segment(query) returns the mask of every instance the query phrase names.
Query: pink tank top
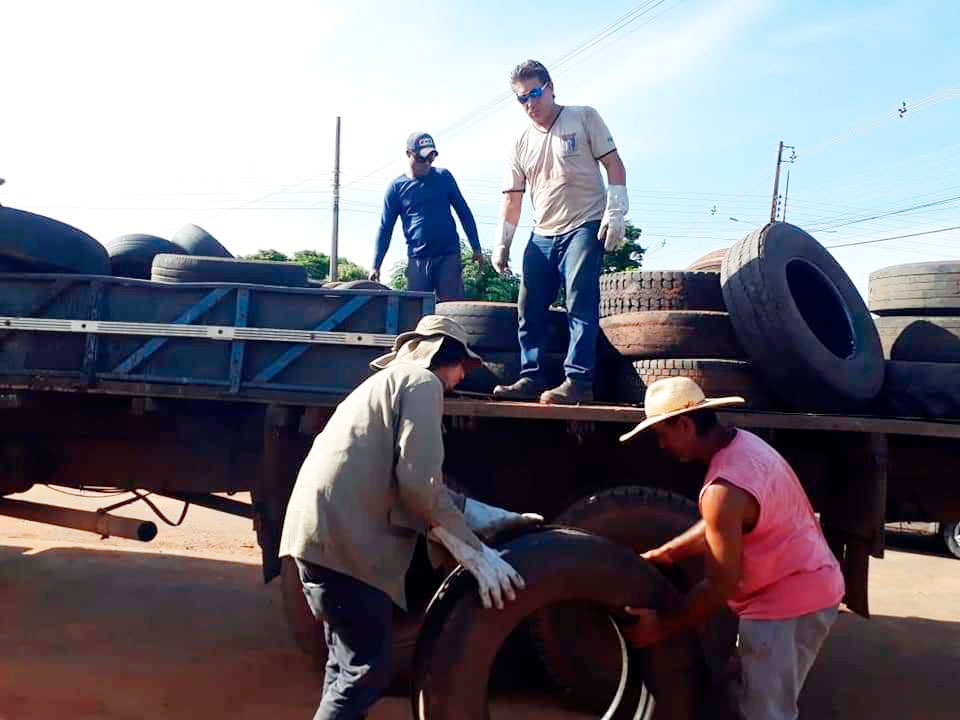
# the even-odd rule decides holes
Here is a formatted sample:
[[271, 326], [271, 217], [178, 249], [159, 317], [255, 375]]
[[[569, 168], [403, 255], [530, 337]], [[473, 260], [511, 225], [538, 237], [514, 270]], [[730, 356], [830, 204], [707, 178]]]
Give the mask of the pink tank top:
[[716, 480], [721, 479], [753, 496], [759, 504], [759, 518], [755, 528], [743, 537], [741, 578], [736, 593], [729, 601], [730, 608], [741, 617], [749, 619], [783, 619], [795, 617], [839, 605], [844, 593], [844, 581], [838, 562], [828, 546], [808, 498], [792, 468], [776, 450], [754, 434], [738, 429], [732, 442], [713, 456], [700, 495]]

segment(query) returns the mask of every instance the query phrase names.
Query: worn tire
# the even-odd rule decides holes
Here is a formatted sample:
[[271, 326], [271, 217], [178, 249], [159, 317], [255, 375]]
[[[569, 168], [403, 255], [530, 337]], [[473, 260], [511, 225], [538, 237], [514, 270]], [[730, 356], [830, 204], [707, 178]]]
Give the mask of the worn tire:
[[[552, 605], [582, 603], [602, 608], [608, 613], [620, 615], [624, 606], [660, 608], [676, 607], [680, 599], [667, 580], [654, 568], [631, 551], [598, 536], [562, 528], [545, 528], [503, 545], [504, 559], [515, 567], [524, 578], [527, 587], [500, 611], [483, 610], [474, 578], [459, 568], [443, 584], [429, 607], [417, 644], [411, 699], [414, 717], [420, 720], [488, 720], [488, 682], [495, 657], [511, 632], [532, 614]], [[687, 634], [640, 652], [621, 646], [624, 686], [617, 705], [604, 716], [610, 720], [637, 718], [664, 720], [693, 720], [699, 708], [703, 669], [695, 636]], [[645, 682], [657, 700], [655, 710], [649, 707]]]
[[960, 559], [960, 522], [954, 522], [950, 523], [941, 523], [941, 536], [948, 551], [956, 558]]
[[886, 359], [899, 361], [960, 363], [960, 317], [950, 316], [896, 316], [877, 318], [876, 325]]
[[808, 234], [791, 224], [776, 222], [754, 231], [727, 251], [721, 273], [723, 294], [738, 338], [756, 370], [794, 406], [801, 409], [837, 410], [864, 406], [877, 396], [883, 383], [884, 361], [877, 329], [855, 286], [830, 253]]
[[[511, 384], [519, 380], [521, 364], [519, 352], [490, 352], [480, 351], [485, 365], [468, 372], [456, 390], [477, 393], [490, 394], [495, 386]], [[564, 355], [553, 353], [543, 358], [546, 382], [552, 387], [562, 382], [564, 378]]]
[[354, 280], [352, 281], [347, 281], [339, 282], [336, 288], [342, 290], [391, 290], [391, 288], [378, 282], [367, 280]]
[[[617, 642], [604, 613], [584, 606], [549, 608], [536, 614], [531, 622], [531, 629], [550, 677], [579, 707], [600, 713], [615, 690], [619, 666], [611, 661]], [[699, 518], [697, 505], [686, 498], [664, 490], [634, 486], [616, 488], [582, 499], [555, 518], [553, 523], [597, 534], [638, 553], [658, 547], [690, 528]], [[704, 657], [713, 677], [721, 676], [734, 649], [737, 630], [737, 617], [725, 609], [699, 629]], [[703, 558], [689, 560], [665, 573], [679, 591], [684, 594], [704, 577]], [[569, 633], [571, 627], [579, 630], [574, 636]]]
[[172, 242], [184, 250], [187, 254], [195, 256], [230, 258], [234, 257], [227, 249], [208, 232], [197, 225], [187, 224], [178, 229], [171, 239]]
[[[441, 302], [436, 305], [436, 314], [450, 317], [462, 325], [467, 332], [470, 346], [481, 354], [485, 351], [514, 351], [519, 354], [518, 325], [518, 306], [513, 303], [462, 301]], [[559, 309], [552, 309], [548, 316], [546, 351], [550, 353], [566, 353], [569, 341], [569, 333], [566, 313]]]
[[659, 310], [693, 310], [726, 311], [720, 286], [719, 275], [712, 273], [673, 271], [628, 271], [601, 275], [600, 281], [600, 318], [624, 313]]
[[891, 266], [875, 271], [870, 275], [868, 295], [870, 310], [878, 315], [960, 315], [960, 262], [926, 262]]
[[887, 411], [895, 415], [905, 417], [921, 417], [935, 419], [960, 419], [960, 364], [948, 363], [887, 361], [886, 376], [882, 394], [882, 404]]
[[0, 207], [0, 266], [7, 272], [29, 272], [104, 275], [110, 275], [110, 260], [104, 247], [92, 237], [77, 228], [47, 217], [8, 207]]
[[722, 266], [722, 261], [728, 249], [726, 248], [715, 250], [700, 257], [685, 268], [686, 272], [714, 272], [719, 273]]
[[186, 251], [179, 246], [163, 238], [148, 234], [129, 234], [115, 238], [107, 243], [105, 247], [110, 258], [111, 274], [118, 277], [149, 279], [151, 275], [151, 268], [154, 257], [160, 254], [185, 255]]
[[[634, 361], [633, 367], [640, 382], [639, 388], [645, 395], [646, 388], [655, 381], [669, 377], [683, 376], [694, 380], [703, 390], [707, 397], [743, 396], [746, 401], [745, 407], [757, 409], [768, 409], [776, 405], [775, 400], [767, 386], [757, 378], [752, 364], [743, 361], [716, 359], [660, 359]], [[642, 404], [643, 396], [633, 400]]]
[[286, 262], [239, 260], [234, 259], [162, 254], [156, 256], [153, 261], [151, 279], [158, 282], [181, 283], [222, 283], [255, 284], [292, 287], [306, 287], [308, 284], [306, 270], [298, 264]]
[[712, 311], [649, 311], [623, 314], [603, 318], [600, 322], [601, 331], [613, 347], [624, 357], [642, 359], [673, 358], [701, 358], [740, 359], [745, 357], [727, 313]]

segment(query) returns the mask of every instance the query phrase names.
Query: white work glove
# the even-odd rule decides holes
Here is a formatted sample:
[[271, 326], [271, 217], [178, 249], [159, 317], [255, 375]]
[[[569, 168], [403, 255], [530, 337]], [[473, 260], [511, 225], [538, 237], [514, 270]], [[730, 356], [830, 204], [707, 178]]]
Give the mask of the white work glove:
[[494, 269], [501, 275], [508, 275], [512, 273], [509, 267], [509, 252], [516, 229], [516, 225], [501, 218], [498, 224], [496, 238], [496, 243], [492, 252], [491, 263]]
[[500, 531], [531, 525], [539, 525], [545, 521], [542, 515], [531, 513], [517, 513], [483, 503], [467, 497], [465, 500], [464, 515], [468, 525], [473, 531], [488, 539]]
[[609, 253], [615, 252], [622, 248], [624, 243], [625, 227], [624, 217], [629, 209], [629, 202], [625, 185], [610, 185], [608, 188], [606, 208], [602, 217], [598, 235], [598, 239], [603, 243], [605, 251]]
[[480, 599], [484, 608], [488, 609], [494, 606], [498, 609], [504, 609], [504, 597], [513, 602], [516, 598], [516, 590], [525, 589], [524, 580], [512, 566], [500, 557], [499, 553], [483, 543], [478, 551], [441, 526], [436, 526], [430, 532], [430, 538], [442, 544], [465, 570], [471, 573], [478, 582]]

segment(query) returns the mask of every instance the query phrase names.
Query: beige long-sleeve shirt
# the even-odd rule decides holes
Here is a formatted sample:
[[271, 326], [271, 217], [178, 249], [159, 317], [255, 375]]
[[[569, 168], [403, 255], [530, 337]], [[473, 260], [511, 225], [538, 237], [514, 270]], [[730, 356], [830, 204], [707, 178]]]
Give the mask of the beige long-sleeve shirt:
[[406, 608], [404, 581], [418, 535], [439, 524], [478, 550], [482, 546], [455, 505], [442, 480], [443, 445], [442, 422], [443, 385], [433, 373], [411, 362], [395, 362], [357, 387], [340, 405], [316, 439], [299, 473], [286, 511], [279, 556], [291, 556], [347, 574], [385, 592], [401, 607]]

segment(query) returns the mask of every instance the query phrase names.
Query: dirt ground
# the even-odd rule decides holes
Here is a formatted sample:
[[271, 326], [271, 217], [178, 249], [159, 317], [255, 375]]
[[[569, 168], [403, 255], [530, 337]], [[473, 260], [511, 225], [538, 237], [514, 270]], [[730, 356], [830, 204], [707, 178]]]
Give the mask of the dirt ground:
[[[263, 586], [255, 537], [250, 522], [192, 506], [182, 527], [160, 525], [157, 539], [147, 544], [111, 538], [104, 541], [86, 533], [0, 517], [0, 720], [157, 720], [175, 717], [185, 720], [305, 719], [311, 717], [320, 691], [310, 663], [294, 646], [284, 624], [277, 582]], [[957, 681], [960, 671], [960, 562], [937, 553], [934, 544], [907, 538], [872, 566], [872, 620], [843, 612], [811, 674], [802, 698], [803, 719], [951, 720], [957, 717]], [[539, 707], [533, 701], [513, 701], [495, 706], [493, 720], [550, 719], [576, 716]], [[20, 498], [93, 510], [116, 499], [68, 496], [47, 488], [36, 488]], [[407, 699], [387, 698], [372, 711], [371, 720], [398, 720], [411, 717]], [[117, 512], [126, 516], [152, 518], [149, 509], [132, 505]], [[160, 500], [166, 515], [179, 518], [180, 502]]]

